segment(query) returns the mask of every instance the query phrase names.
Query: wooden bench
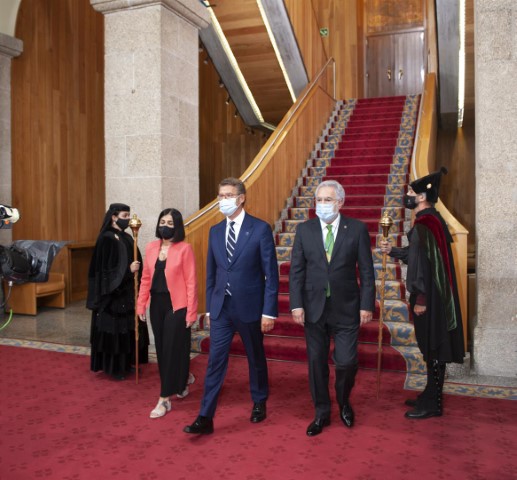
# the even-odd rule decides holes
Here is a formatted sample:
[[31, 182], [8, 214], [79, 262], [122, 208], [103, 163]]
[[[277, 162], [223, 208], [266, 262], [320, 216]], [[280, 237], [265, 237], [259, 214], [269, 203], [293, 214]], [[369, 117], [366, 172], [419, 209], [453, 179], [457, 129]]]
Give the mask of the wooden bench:
[[[48, 281], [43, 283], [33, 283], [31, 282], [19, 285], [13, 285], [10, 297], [7, 303], [6, 310], [11, 307], [14, 314], [36, 315], [38, 306], [65, 308], [66, 303], [65, 292], [65, 275], [62, 273], [54, 273], [50, 272]], [[4, 281], [4, 292], [7, 296], [9, 288], [8, 285]]]

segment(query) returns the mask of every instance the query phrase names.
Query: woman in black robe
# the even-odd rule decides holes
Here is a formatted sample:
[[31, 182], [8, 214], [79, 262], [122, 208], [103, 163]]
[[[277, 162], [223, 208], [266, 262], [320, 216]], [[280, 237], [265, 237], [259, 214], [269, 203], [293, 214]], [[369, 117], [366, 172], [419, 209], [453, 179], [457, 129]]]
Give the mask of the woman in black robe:
[[443, 218], [433, 205], [437, 202], [441, 176], [448, 171], [443, 166], [440, 171], [430, 174], [411, 183], [404, 198], [404, 206], [415, 211], [415, 220], [413, 228], [408, 232], [408, 246], [401, 248], [393, 247], [386, 241], [380, 241], [381, 251], [408, 264], [406, 283], [406, 287], [410, 295], [410, 307], [414, 324], [417, 343], [427, 366], [427, 383], [423, 392], [419, 394], [416, 400], [408, 399], [405, 403], [415, 409], [406, 412], [405, 417], [411, 419], [424, 419], [442, 415], [443, 411], [442, 394], [447, 363], [463, 363], [464, 355], [464, 346], [462, 320], [451, 244], [453, 239]]
[[[87, 308], [92, 310], [91, 333], [90, 337], [91, 349], [91, 370], [95, 372], [101, 370], [117, 379], [123, 379], [135, 363], [135, 306], [134, 273], [140, 270], [141, 255], [138, 250], [138, 261], [133, 261], [133, 249], [134, 242], [132, 236], [123, 231], [129, 226], [130, 206], [114, 202], [107, 211], [96, 243], [89, 270]], [[147, 363], [149, 338], [146, 324], [139, 321], [139, 363]]]

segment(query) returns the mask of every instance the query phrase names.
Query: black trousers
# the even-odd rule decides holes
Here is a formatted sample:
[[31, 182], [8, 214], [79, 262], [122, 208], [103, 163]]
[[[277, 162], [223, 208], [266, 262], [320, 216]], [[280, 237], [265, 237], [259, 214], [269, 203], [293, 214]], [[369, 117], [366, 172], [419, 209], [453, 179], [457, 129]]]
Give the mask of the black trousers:
[[340, 408], [349, 403], [350, 394], [355, 383], [355, 378], [358, 367], [357, 346], [358, 342], [359, 322], [350, 325], [342, 323], [332, 311], [330, 299], [327, 299], [323, 314], [317, 323], [305, 323], [305, 332], [309, 369], [309, 382], [311, 394], [315, 408], [315, 415], [319, 418], [330, 418], [331, 401], [329, 391], [329, 362], [330, 340], [334, 337], [334, 346], [333, 359], [336, 370], [336, 380], [335, 385], [336, 399]]
[[190, 363], [191, 329], [186, 327], [186, 307], [174, 312], [172, 307], [169, 292], [151, 295], [150, 312], [150, 318], [154, 336], [161, 384], [161, 397], [166, 397], [183, 392], [187, 385]]

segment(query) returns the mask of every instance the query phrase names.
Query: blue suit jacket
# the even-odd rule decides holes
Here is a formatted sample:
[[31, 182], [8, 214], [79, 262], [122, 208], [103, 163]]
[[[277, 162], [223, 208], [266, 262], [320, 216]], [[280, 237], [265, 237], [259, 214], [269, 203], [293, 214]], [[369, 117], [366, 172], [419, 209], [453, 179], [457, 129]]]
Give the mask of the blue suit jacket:
[[228, 263], [225, 240], [226, 219], [212, 227], [209, 234], [209, 241], [207, 259], [206, 300], [207, 311], [212, 319], [216, 319], [219, 315], [223, 305], [226, 286], [229, 282], [232, 295], [232, 303], [242, 322], [251, 322], [258, 321], [264, 315], [278, 317], [278, 295], [279, 281], [278, 266], [274, 242], [271, 227], [265, 222], [246, 213], [238, 236], [232, 263]]

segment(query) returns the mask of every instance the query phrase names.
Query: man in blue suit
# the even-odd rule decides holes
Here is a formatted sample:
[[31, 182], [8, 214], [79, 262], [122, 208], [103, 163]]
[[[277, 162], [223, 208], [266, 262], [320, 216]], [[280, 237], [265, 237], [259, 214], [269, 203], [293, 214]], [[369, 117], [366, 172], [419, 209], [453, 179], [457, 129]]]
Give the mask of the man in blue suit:
[[185, 433], [200, 434], [213, 433], [213, 422], [219, 393], [222, 387], [227, 370], [230, 347], [235, 332], [239, 332], [245, 348], [249, 364], [250, 390], [253, 404], [250, 420], [254, 424], [266, 419], [266, 401], [268, 397], [268, 373], [263, 341], [264, 333], [270, 331], [278, 314], [278, 298], [279, 276], [274, 242], [271, 227], [265, 222], [244, 212], [246, 192], [243, 182], [235, 178], [227, 178], [220, 183], [218, 197], [220, 210], [227, 218], [210, 229], [207, 259], [206, 300], [207, 317], [210, 321], [210, 349], [203, 396], [199, 415], [193, 423], [184, 428]]

